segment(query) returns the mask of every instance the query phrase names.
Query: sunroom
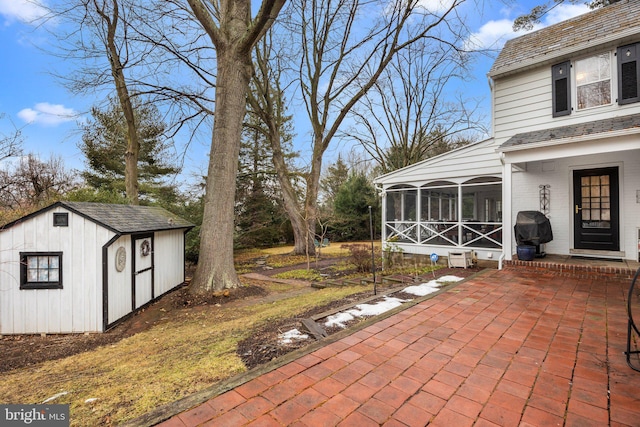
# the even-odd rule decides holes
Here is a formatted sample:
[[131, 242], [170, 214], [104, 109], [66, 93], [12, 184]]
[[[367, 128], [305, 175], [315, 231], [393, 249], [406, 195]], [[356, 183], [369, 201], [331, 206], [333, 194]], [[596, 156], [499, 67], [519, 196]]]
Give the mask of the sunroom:
[[503, 251], [503, 195], [501, 165], [491, 140], [486, 140], [396, 171], [376, 179], [382, 194], [382, 245], [388, 250], [412, 254], [448, 256], [450, 252], [471, 251], [480, 259], [497, 259]]

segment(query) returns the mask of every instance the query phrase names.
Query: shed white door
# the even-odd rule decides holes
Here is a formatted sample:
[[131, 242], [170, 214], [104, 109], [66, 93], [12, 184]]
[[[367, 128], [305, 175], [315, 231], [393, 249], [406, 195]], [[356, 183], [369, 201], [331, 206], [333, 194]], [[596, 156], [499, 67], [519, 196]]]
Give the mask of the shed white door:
[[134, 310], [152, 300], [154, 296], [153, 293], [153, 239], [151, 235], [134, 239], [133, 247], [134, 257], [134, 276], [133, 274]]

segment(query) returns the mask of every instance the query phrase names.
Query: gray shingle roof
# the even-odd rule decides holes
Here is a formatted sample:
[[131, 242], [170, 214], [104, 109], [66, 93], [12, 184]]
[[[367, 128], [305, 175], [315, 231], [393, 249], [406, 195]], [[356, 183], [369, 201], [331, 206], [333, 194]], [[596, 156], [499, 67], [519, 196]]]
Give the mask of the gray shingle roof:
[[623, 0], [618, 2], [511, 40], [507, 41], [494, 63], [489, 73], [490, 76], [495, 76], [522, 68], [530, 64], [556, 60], [575, 52], [626, 37], [633, 37], [634, 32], [636, 40], [640, 31], [640, 0]]
[[601, 134], [606, 138], [606, 133], [626, 130], [634, 128], [640, 128], [640, 114], [611, 118], [579, 124], [517, 134], [501, 145], [500, 148], [505, 148], [530, 144], [541, 142], [574, 138], [589, 135], [594, 135]]
[[183, 219], [160, 207], [150, 206], [137, 206], [129, 205], [62, 201], [7, 224], [0, 229], [6, 229], [28, 218], [35, 216], [59, 206], [64, 207], [113, 231], [122, 234], [178, 229], [191, 229], [194, 225]]
[[113, 204], [92, 203], [82, 202], [61, 202], [61, 205], [118, 232], [125, 234], [135, 232], [167, 230], [172, 229], [190, 228], [194, 225], [160, 207], [150, 206], [140, 206]]

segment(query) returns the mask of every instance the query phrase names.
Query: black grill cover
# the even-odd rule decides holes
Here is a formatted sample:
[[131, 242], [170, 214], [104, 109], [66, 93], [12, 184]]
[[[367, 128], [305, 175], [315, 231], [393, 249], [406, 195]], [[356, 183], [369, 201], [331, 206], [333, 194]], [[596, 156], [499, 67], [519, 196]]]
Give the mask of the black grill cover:
[[538, 211], [520, 211], [517, 215], [515, 227], [514, 225], [515, 238], [518, 245], [532, 245], [537, 246], [541, 244], [549, 242], [553, 240], [553, 236], [550, 222], [544, 214]]

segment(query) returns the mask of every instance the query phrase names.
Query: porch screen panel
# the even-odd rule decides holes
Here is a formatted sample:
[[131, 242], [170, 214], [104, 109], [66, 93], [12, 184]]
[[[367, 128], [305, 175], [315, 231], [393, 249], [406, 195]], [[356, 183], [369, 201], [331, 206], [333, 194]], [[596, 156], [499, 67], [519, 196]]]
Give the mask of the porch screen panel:
[[590, 228], [611, 229], [611, 207], [610, 184], [610, 179], [609, 175], [601, 175], [599, 176], [585, 176], [581, 178], [581, 219], [583, 228]]
[[461, 203], [462, 219], [461, 234], [462, 244], [469, 247], [498, 248], [502, 246], [502, 187], [491, 178], [487, 178], [488, 182], [482, 183], [480, 178], [462, 187], [462, 199]]
[[405, 190], [405, 196], [404, 211], [403, 220], [408, 221], [416, 221], [417, 215], [416, 217], [417, 211], [417, 190]]
[[386, 217], [387, 221], [401, 220], [402, 213], [401, 208], [401, 194], [398, 192], [388, 192], [386, 198]]
[[458, 187], [447, 188], [421, 189], [421, 221], [457, 221], [457, 205]]

